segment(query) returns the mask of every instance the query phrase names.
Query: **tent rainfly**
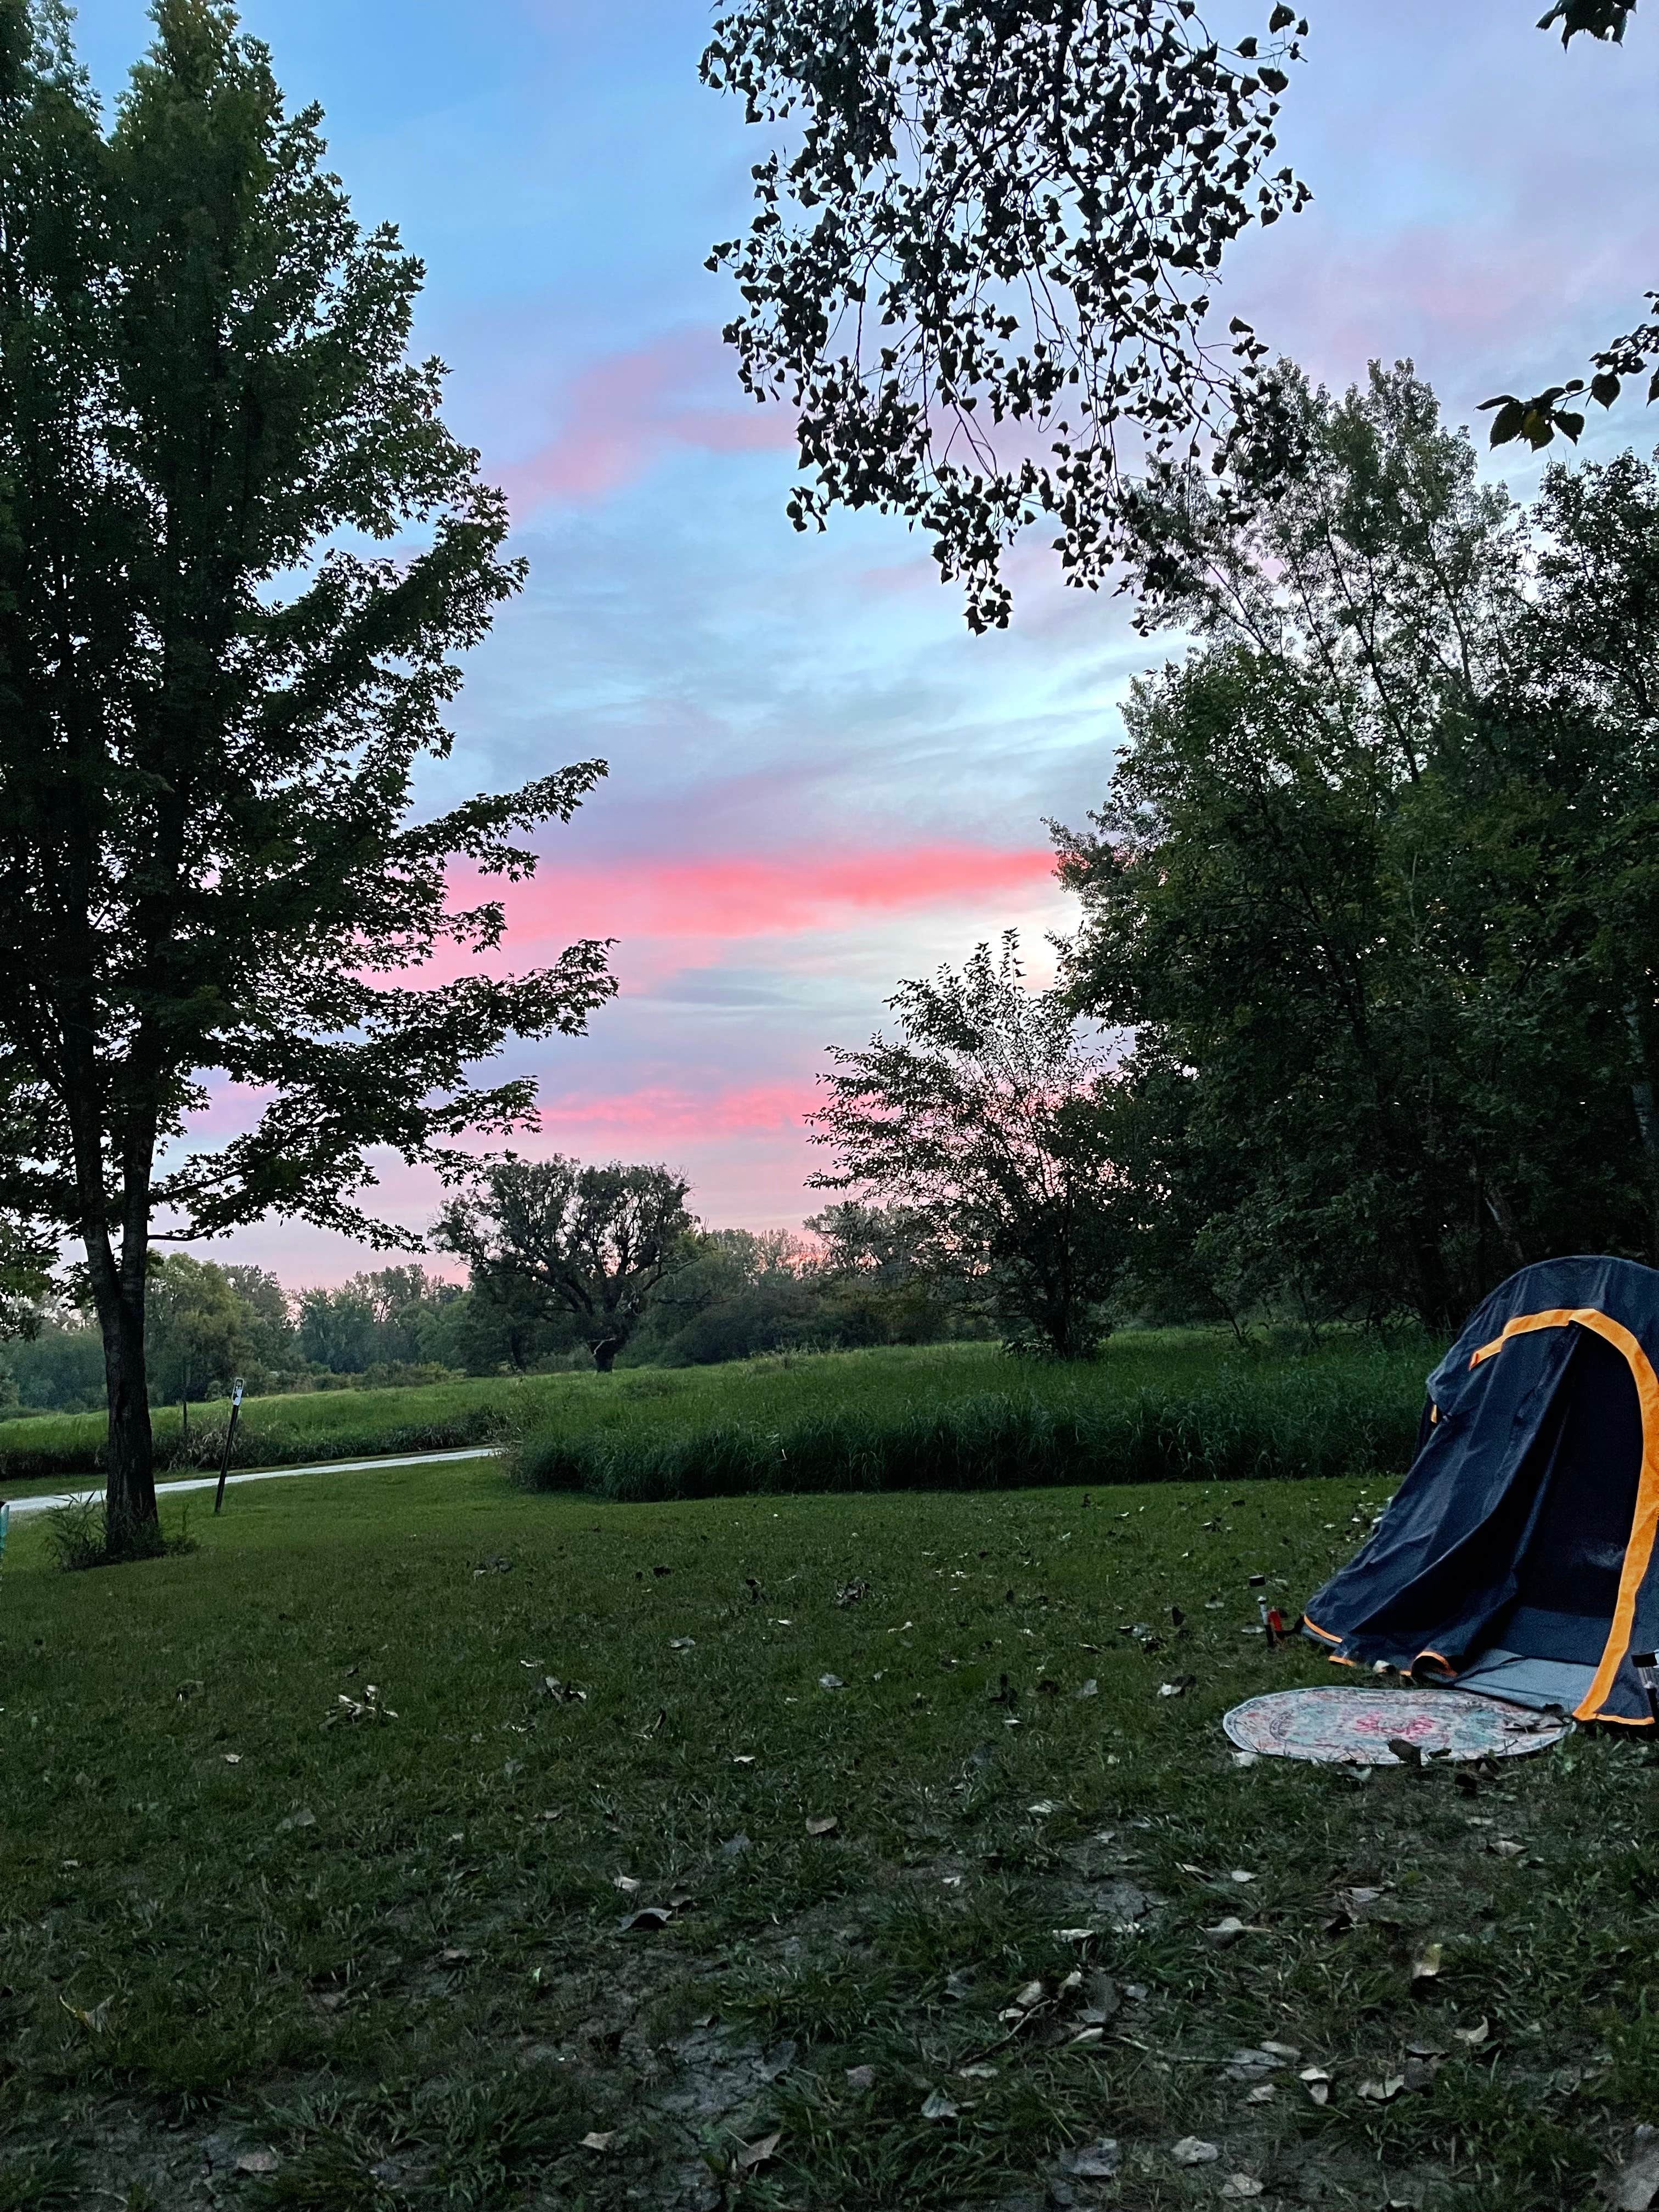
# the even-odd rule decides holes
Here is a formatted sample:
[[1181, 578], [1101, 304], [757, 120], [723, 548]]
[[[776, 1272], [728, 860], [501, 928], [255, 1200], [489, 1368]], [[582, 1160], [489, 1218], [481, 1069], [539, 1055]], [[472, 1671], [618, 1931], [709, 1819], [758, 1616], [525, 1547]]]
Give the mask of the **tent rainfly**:
[[1304, 1626], [1340, 1662], [1392, 1668], [1526, 1706], [1564, 1708], [1579, 1720], [1654, 1726], [1654, 1709], [1633, 1653], [1648, 1660], [1659, 1641], [1659, 1271], [1615, 1258], [1578, 1256], [1537, 1264], [1515, 1273], [1483, 1303], [1431, 1377], [1415, 1459], [1395, 1498], [1362, 1551], [1308, 1602]]

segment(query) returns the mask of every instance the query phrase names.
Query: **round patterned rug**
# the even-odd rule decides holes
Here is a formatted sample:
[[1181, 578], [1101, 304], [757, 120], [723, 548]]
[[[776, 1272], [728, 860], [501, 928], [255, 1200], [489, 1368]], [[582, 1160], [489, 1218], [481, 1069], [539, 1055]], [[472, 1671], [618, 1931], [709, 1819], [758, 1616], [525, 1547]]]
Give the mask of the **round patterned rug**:
[[1408, 1742], [1425, 1755], [1443, 1755], [1455, 1761], [1521, 1755], [1550, 1747], [1572, 1728], [1571, 1721], [1449, 1689], [1332, 1687], [1285, 1690], [1253, 1698], [1226, 1713], [1223, 1726], [1233, 1742], [1246, 1752], [1312, 1761], [1382, 1766], [1403, 1763], [1389, 1747], [1390, 1738]]

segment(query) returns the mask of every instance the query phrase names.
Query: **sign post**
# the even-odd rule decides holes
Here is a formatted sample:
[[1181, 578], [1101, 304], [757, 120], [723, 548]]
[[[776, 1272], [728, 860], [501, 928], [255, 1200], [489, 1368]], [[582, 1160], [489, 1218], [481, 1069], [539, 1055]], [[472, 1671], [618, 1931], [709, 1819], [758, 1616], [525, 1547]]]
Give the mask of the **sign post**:
[[229, 1457], [235, 1433], [245, 1387], [243, 1378], [238, 1376], [233, 1381], [230, 1418], [223, 1446], [216, 1489], [214, 1511], [216, 1517], [222, 1510], [225, 1492]]

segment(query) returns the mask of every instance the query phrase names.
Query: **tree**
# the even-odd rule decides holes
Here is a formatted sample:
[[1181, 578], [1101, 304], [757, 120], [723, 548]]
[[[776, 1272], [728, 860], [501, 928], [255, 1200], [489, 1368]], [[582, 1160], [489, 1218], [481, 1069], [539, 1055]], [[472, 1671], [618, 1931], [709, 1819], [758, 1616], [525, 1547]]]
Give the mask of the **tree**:
[[[876, 506], [929, 532], [943, 576], [963, 578], [974, 629], [1008, 619], [1001, 555], [1027, 523], [1052, 517], [1066, 580], [1095, 586], [1120, 562], [1132, 578], [1140, 568], [1145, 499], [1207, 449], [1218, 471], [1243, 454], [1250, 502], [1270, 497], [1299, 460], [1265, 346], [1239, 318], [1229, 324], [1231, 358], [1203, 343], [1202, 324], [1225, 248], [1252, 220], [1269, 225], [1310, 197], [1288, 168], [1273, 169], [1279, 100], [1309, 27], [1288, 4], [1273, 6], [1266, 33], [1227, 48], [1206, 29], [1193, 0], [746, 0], [717, 22], [702, 64], [704, 82], [744, 98], [747, 121], [791, 138], [754, 167], [757, 210], [746, 236], [715, 246], [708, 265], [733, 273], [744, 307], [726, 328], [746, 390], [798, 408], [800, 465], [814, 479], [794, 489], [787, 510], [797, 528], [823, 527], [832, 507]], [[1647, 319], [1594, 355], [1589, 370], [1529, 397], [1495, 396], [1492, 444], [1578, 440], [1586, 398], [1610, 408], [1634, 378], [1659, 399], [1659, 292], [1649, 294]], [[1553, 0], [1536, 27], [1622, 44], [1636, 0]]]
[[180, 1252], [159, 1261], [152, 1269], [147, 1286], [146, 1311], [147, 1370], [158, 1396], [179, 1400], [187, 1435], [189, 1399], [227, 1392], [234, 1376], [252, 1364], [253, 1340], [249, 1308], [221, 1267]]
[[[405, 358], [421, 268], [387, 226], [363, 233], [325, 162], [318, 111], [286, 112], [265, 52], [218, 0], [155, 0], [156, 37], [107, 131], [55, 7], [3, 0], [0, 34], [0, 1088], [27, 1127], [0, 1170], [0, 1210], [82, 1243], [105, 1349], [109, 1413], [108, 1532], [118, 1547], [155, 1527], [143, 1299], [152, 1237], [216, 1235], [272, 1210], [398, 1243], [356, 1205], [378, 1146], [411, 1162], [441, 1159], [463, 1130], [516, 1127], [533, 1096], [526, 1080], [476, 1085], [470, 1072], [509, 1036], [574, 1033], [611, 988], [602, 946], [580, 945], [544, 971], [499, 981], [474, 963], [501, 938], [500, 902], [451, 908], [449, 863], [512, 878], [536, 865], [525, 834], [568, 817], [603, 769], [592, 762], [413, 821], [410, 779], [420, 756], [448, 751], [444, 709], [461, 679], [455, 653], [477, 642], [523, 572], [503, 555], [507, 511], [441, 419], [441, 365]], [[215, 1073], [264, 1096], [258, 1125], [224, 1145], [183, 1150], [175, 1142]], [[422, 988], [410, 978], [441, 945], [464, 951], [458, 981]]]
[[475, 1295], [507, 1309], [573, 1316], [600, 1371], [609, 1371], [663, 1284], [694, 1255], [689, 1241], [696, 1225], [684, 1203], [690, 1184], [664, 1165], [584, 1165], [560, 1155], [533, 1163], [510, 1154], [468, 1175], [434, 1231], [437, 1243], [466, 1260]]
[[1026, 522], [1051, 518], [1068, 580], [1096, 584], [1136, 542], [1141, 475], [1155, 481], [1202, 448], [1261, 434], [1265, 349], [1237, 318], [1223, 346], [1205, 343], [1205, 319], [1224, 248], [1248, 226], [1299, 209], [1308, 194], [1275, 156], [1275, 118], [1307, 25], [1288, 4], [1273, 7], [1265, 33], [1224, 47], [1186, 0], [747, 0], [716, 21], [702, 66], [705, 82], [744, 99], [747, 119], [791, 138], [754, 167], [756, 212], [747, 235], [715, 246], [708, 265], [732, 270], [744, 305], [726, 331], [749, 392], [797, 409], [802, 483], [788, 506], [796, 527], [822, 526], [835, 505], [895, 511], [929, 533], [943, 576], [962, 578], [975, 629], [1007, 621], [1002, 554]]
[[813, 1139], [838, 1153], [835, 1170], [813, 1176], [815, 1186], [880, 1198], [927, 1231], [927, 1264], [985, 1279], [1011, 1346], [1070, 1359], [1090, 1355], [1107, 1325], [1103, 1309], [1125, 1264], [1130, 1197], [1109, 1152], [1113, 1085], [1103, 1049], [1084, 1039], [1075, 1011], [1061, 990], [1031, 991], [1023, 981], [1017, 933], [1007, 932], [997, 956], [981, 944], [959, 974], [945, 967], [933, 981], [903, 981], [890, 1002], [903, 1034], [893, 1042], [878, 1034], [863, 1051], [832, 1047], [828, 1101], [810, 1117]]
[[1062, 836], [1063, 872], [1085, 903], [1071, 967], [1077, 1004], [1139, 1036], [1125, 1090], [1164, 1127], [1140, 1151], [1214, 1299], [1226, 1308], [1287, 1296], [1305, 1313], [1413, 1311], [1435, 1328], [1455, 1324], [1502, 1272], [1559, 1249], [1607, 1249], [1659, 1260], [1650, 1079], [1659, 985], [1658, 819], [1659, 480], [1629, 458], [1602, 470], [1553, 471], [1530, 515], [1479, 484], [1469, 441], [1443, 428], [1432, 395], [1404, 365], [1340, 399], [1290, 383], [1309, 465], [1248, 528], [1194, 491], [1163, 519], [1164, 612], [1201, 638], [1199, 648], [1136, 687], [1126, 713], [1130, 740], [1091, 833]]

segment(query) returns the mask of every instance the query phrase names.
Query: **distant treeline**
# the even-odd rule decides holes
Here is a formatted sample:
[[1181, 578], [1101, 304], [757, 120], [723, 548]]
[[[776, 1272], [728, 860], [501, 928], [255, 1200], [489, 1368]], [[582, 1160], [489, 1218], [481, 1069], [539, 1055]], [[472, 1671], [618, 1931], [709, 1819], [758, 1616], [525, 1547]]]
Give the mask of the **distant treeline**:
[[[468, 1376], [529, 1374], [592, 1366], [587, 1336], [578, 1316], [538, 1314], [441, 1278], [416, 1263], [361, 1273], [337, 1287], [288, 1291], [270, 1271], [177, 1255], [159, 1262], [152, 1273], [147, 1326], [152, 1403], [222, 1398], [239, 1375], [254, 1396], [341, 1388], [403, 1387]], [[990, 1319], [962, 1285], [933, 1279], [893, 1223], [873, 1210], [837, 1206], [819, 1220], [814, 1237], [729, 1230], [694, 1232], [617, 1361], [620, 1366], [708, 1364], [771, 1351], [930, 1342], [994, 1334]], [[0, 1416], [100, 1410], [105, 1401], [101, 1338], [92, 1317], [66, 1306], [42, 1321], [37, 1335], [0, 1342]]]

